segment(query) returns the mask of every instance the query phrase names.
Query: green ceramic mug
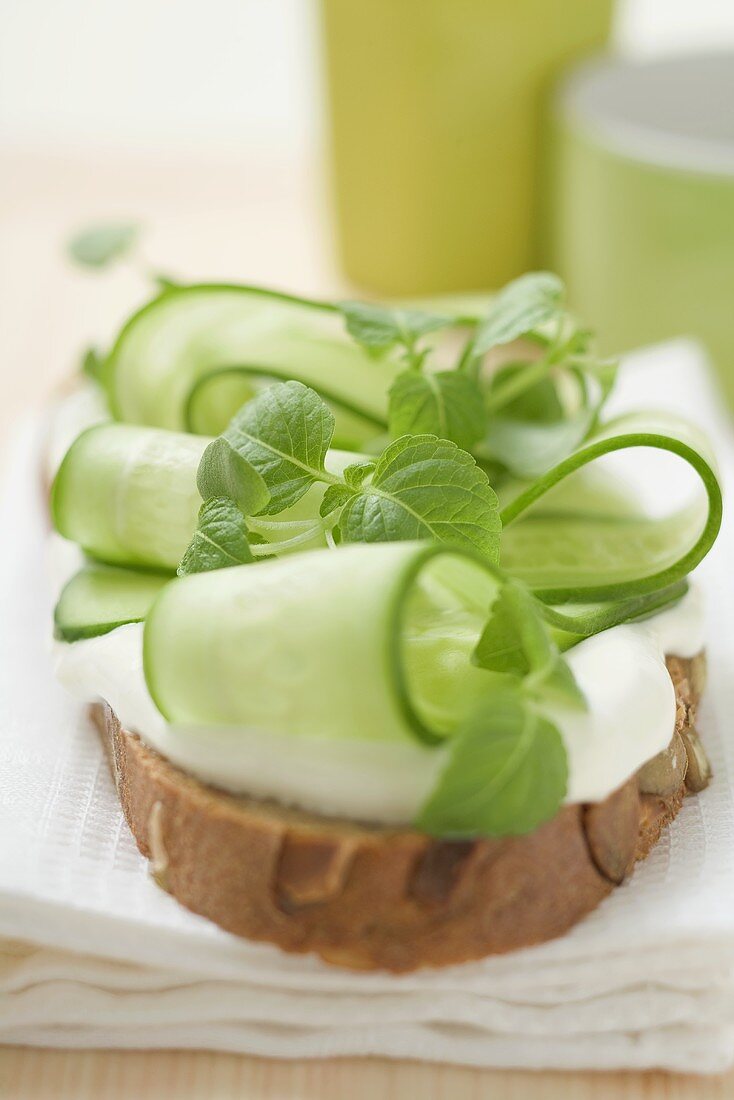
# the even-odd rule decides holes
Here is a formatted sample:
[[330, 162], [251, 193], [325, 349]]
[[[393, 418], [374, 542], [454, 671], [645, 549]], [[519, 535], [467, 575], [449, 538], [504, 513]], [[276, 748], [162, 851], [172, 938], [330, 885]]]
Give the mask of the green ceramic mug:
[[730, 398], [734, 404], [734, 54], [687, 55], [643, 62], [601, 60], [584, 65], [562, 83], [555, 102], [549, 169], [547, 262], [567, 280], [572, 305], [596, 327], [609, 351], [620, 351], [644, 343], [685, 334], [700, 338], [707, 346]]
[[332, 144], [339, 245], [346, 274], [357, 284], [384, 295], [408, 295], [497, 286], [537, 264], [537, 167], [542, 105], [548, 85], [569, 62], [603, 45], [608, 34], [614, 0], [322, 0], [332, 131]]

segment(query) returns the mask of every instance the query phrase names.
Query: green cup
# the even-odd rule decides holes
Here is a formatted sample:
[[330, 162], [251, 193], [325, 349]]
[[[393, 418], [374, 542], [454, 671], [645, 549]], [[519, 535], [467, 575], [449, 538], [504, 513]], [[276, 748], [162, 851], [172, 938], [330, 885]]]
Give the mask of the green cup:
[[734, 54], [680, 56], [644, 62], [598, 60], [581, 67], [565, 80], [556, 96], [549, 159], [548, 239], [545, 261], [567, 280], [572, 306], [598, 330], [608, 351], [619, 352], [640, 344], [685, 334], [702, 339], [716, 364], [729, 399], [734, 405]]
[[570, 61], [603, 45], [608, 34], [614, 0], [387, 0], [322, 0], [330, 106], [338, 238], [344, 270], [352, 281], [375, 292], [390, 295], [412, 295], [500, 285], [537, 264], [537, 164], [542, 105], [548, 84]]

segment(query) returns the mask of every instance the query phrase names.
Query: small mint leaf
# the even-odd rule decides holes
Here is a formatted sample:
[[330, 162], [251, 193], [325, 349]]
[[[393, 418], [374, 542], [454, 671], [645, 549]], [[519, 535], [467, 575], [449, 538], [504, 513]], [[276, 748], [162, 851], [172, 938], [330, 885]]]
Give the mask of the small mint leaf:
[[344, 479], [349, 486], [355, 489], [359, 489], [367, 476], [373, 473], [376, 465], [375, 461], [368, 460], [363, 462], [353, 464], [344, 468], [343, 475]]
[[506, 285], [498, 294], [487, 316], [477, 329], [473, 348], [474, 354], [481, 355], [495, 346], [508, 343], [544, 324], [564, 312], [565, 285], [556, 275], [549, 272], [538, 272], [524, 275]]
[[531, 666], [526, 652], [518, 622], [518, 615], [522, 614], [508, 597], [509, 585], [504, 585], [491, 607], [490, 616], [474, 652], [473, 659], [476, 664], [489, 671], [523, 677], [530, 672]]
[[519, 690], [510, 689], [488, 695], [485, 703], [450, 742], [448, 762], [434, 790], [422, 808], [416, 822], [419, 829], [438, 837], [461, 837], [518, 835], [530, 832], [555, 815], [560, 807], [567, 790], [568, 770], [566, 750], [560, 733], [554, 724], [534, 711]]
[[355, 301], [344, 301], [337, 304], [345, 320], [347, 331], [360, 344], [373, 353], [381, 353], [400, 343], [410, 350], [421, 336], [453, 323], [452, 318], [411, 309], [395, 309], [374, 304]]
[[224, 497], [236, 502], [243, 513], [247, 515], [255, 515], [267, 505], [270, 495], [263, 479], [254, 467], [248, 462], [224, 439], [219, 437], [207, 446], [200, 461], [197, 473], [197, 486], [203, 500], [214, 497]]
[[139, 232], [139, 225], [131, 223], [104, 223], [87, 227], [75, 235], [68, 243], [68, 251], [71, 258], [80, 265], [97, 269], [102, 268], [129, 252], [136, 240]]
[[325, 492], [320, 506], [319, 513], [322, 518], [326, 517], [336, 510], [342, 507], [350, 498], [354, 496], [355, 490], [347, 485], [329, 485]]
[[343, 542], [377, 542], [413, 539], [427, 539], [472, 547], [494, 561], [498, 560], [501, 525], [496, 494], [472, 456], [449, 441], [430, 435], [402, 437], [390, 444], [377, 461], [370, 483], [362, 486], [357, 494], [347, 501], [339, 521]]
[[213, 498], [204, 502], [199, 512], [197, 527], [193, 538], [182, 559], [177, 571], [179, 576], [220, 569], [252, 562], [253, 558], [250, 548], [245, 517], [233, 501], [225, 498]]
[[571, 671], [552, 638], [538, 606], [529, 592], [517, 582], [508, 581], [502, 587], [490, 610], [490, 616], [473, 654], [474, 663], [489, 671], [512, 675], [522, 682], [525, 690], [538, 697], [554, 696], [575, 706], [586, 707], [586, 701], [575, 680]]
[[334, 433], [334, 415], [316, 392], [296, 380], [271, 385], [242, 407], [221, 437], [237, 455], [258, 473], [270, 495], [266, 504], [258, 511], [262, 514], [273, 515], [296, 503], [316, 480], [326, 480], [324, 461]]
[[450, 371], [421, 373], [410, 370], [398, 375], [389, 392], [389, 428], [394, 437], [409, 434], [433, 434], [440, 438], [450, 439], [465, 450], [469, 449], [484, 435], [485, 419], [482, 394], [477, 383], [469, 374]]

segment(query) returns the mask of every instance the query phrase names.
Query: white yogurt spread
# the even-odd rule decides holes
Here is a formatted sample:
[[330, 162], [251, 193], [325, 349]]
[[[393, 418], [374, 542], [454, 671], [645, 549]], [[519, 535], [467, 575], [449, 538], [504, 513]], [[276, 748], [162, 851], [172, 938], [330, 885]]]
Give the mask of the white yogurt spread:
[[[83, 701], [107, 700], [123, 725], [176, 764], [202, 780], [234, 792], [272, 798], [316, 812], [392, 824], [410, 823], [433, 787], [445, 761], [445, 751], [427, 748], [416, 742], [377, 742], [320, 740], [271, 735], [240, 728], [192, 728], [168, 725], [148, 694], [142, 666], [142, 624], [130, 624], [96, 638], [56, 646], [56, 675], [68, 690]], [[582, 642], [565, 655], [589, 706], [585, 713], [558, 706], [545, 708], [562, 733], [568, 754], [570, 776], [566, 802], [600, 802], [643, 764], [669, 744], [674, 729], [676, 696], [663, 659], [667, 653], [690, 658], [703, 649], [703, 617], [700, 593], [694, 587], [678, 605], [640, 624], [618, 626]]]

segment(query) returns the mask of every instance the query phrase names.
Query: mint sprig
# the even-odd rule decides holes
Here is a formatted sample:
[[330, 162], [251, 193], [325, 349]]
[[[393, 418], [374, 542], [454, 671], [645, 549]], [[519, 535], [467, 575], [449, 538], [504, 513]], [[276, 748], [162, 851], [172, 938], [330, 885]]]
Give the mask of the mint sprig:
[[337, 308], [343, 316], [349, 333], [358, 343], [373, 354], [381, 354], [396, 346], [402, 346], [410, 356], [416, 353], [416, 345], [420, 338], [432, 332], [456, 323], [454, 318], [413, 309], [391, 308], [375, 304], [356, 301], [337, 302]]
[[[350, 542], [390, 541], [419, 538], [472, 546], [493, 560], [498, 560], [500, 529], [498, 501], [485, 473], [478, 467], [473, 457], [450, 441], [430, 435], [404, 436], [392, 443], [377, 460], [356, 463], [346, 469], [341, 477], [327, 472], [324, 461], [333, 435], [334, 417], [316, 392], [293, 380], [268, 388], [240, 410], [224, 433], [206, 449], [199, 466], [198, 485], [207, 495], [234, 498], [248, 515], [276, 516], [297, 501], [316, 482], [327, 485], [319, 513], [333, 531], [334, 541]], [[257, 496], [244, 473], [248, 466], [256, 473], [255, 490], [262, 484], [269, 497]], [[260, 505], [259, 510], [243, 505], [242, 482]]]

